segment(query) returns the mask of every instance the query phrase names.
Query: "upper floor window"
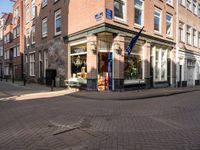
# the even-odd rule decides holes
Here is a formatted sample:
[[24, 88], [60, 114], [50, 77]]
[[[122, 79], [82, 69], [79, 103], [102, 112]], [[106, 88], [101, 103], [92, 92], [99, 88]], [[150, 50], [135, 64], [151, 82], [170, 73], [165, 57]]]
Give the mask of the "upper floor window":
[[197, 1], [195, 0], [193, 0], [193, 13], [197, 15]]
[[4, 39], [3, 38], [3, 32], [0, 28], [0, 40]]
[[161, 11], [157, 9], [154, 11], [154, 31], [161, 32]]
[[57, 35], [61, 34], [61, 9], [59, 9], [59, 10], [55, 12], [55, 35]]
[[28, 5], [26, 8], [26, 23], [29, 23], [30, 21], [30, 9]]
[[180, 22], [179, 23], [179, 40], [180, 42], [184, 42], [184, 23]]
[[135, 20], [135, 24], [142, 26], [144, 21], [143, 18], [143, 7], [144, 1], [142, 0], [135, 0], [135, 6], [134, 4], [135, 8], [135, 18], [134, 16]]
[[47, 18], [44, 18], [42, 21], [42, 36], [43, 38], [47, 36], [48, 25], [47, 24]]
[[197, 37], [197, 30], [193, 29], [193, 46], [196, 47], [198, 46]]
[[31, 43], [34, 44], [35, 44], [35, 26], [36, 25], [32, 26], [31, 37]]
[[173, 5], [173, 0], [166, 0], [166, 3], [172, 5]]
[[42, 7], [45, 7], [47, 4], [48, 0], [42, 0]]
[[172, 23], [173, 24], [172, 16], [168, 14], [166, 16], [166, 34], [170, 36], [172, 36], [172, 31], [173, 27]]
[[198, 48], [200, 48], [200, 32], [198, 32]]
[[187, 44], [190, 44], [191, 46], [191, 27], [187, 25], [186, 35], [188, 36], [186, 36], [187, 40]]
[[200, 18], [200, 2], [198, 5], [198, 15]]
[[26, 46], [29, 46], [30, 33], [29, 27], [26, 31], [25, 38], [26, 42]]
[[192, 11], [192, 5], [191, 0], [187, 0], [187, 9], [191, 11]]
[[125, 13], [126, 10], [126, 7], [125, 0], [114, 0], [114, 16], [116, 19], [125, 20], [126, 11]]
[[36, 15], [36, 11], [35, 0], [32, 0], [32, 19], [34, 19]]
[[184, 6], [185, 6], [185, 0], [179, 0], [179, 3]]

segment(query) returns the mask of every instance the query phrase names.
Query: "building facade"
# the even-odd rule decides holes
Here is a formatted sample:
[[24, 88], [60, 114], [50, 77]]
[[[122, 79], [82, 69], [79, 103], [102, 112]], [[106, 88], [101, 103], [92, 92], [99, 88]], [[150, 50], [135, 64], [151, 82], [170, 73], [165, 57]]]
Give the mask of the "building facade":
[[[171, 85], [175, 86], [176, 70], [175, 60], [176, 58], [176, 49], [175, 45], [176, 41], [176, 1], [162, 1], [156, 0], [152, 1], [134, 0], [136, 1], [120, 0], [102, 1], [94, 2], [86, 0], [84, 4], [77, 1], [71, 1], [69, 4], [69, 15], [68, 19], [69, 23], [68, 28], [68, 34], [65, 38], [68, 51], [67, 79], [78, 80], [79, 82], [87, 84], [87, 88], [90, 90], [121, 90], [125, 88], [132, 88], [140, 86], [151, 87], [165, 87]], [[138, 33], [144, 25], [144, 30], [129, 58], [125, 50], [130, 42], [131, 38]], [[84, 22], [82, 23], [82, 18], [84, 18]]]
[[178, 19], [177, 31], [178, 29], [177, 44], [177, 82], [179, 86], [188, 86], [199, 85], [200, 79], [200, 25], [199, 27], [200, 19], [199, 21], [200, 13], [200, 1], [192, 0], [181, 0], [178, 4]]

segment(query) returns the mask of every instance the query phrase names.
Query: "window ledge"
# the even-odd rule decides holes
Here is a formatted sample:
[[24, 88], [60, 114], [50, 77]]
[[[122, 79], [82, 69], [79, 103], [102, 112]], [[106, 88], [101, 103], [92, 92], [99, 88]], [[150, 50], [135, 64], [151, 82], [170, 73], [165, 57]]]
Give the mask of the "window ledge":
[[123, 25], [128, 26], [127, 21], [119, 19], [115, 17], [114, 16], [114, 20], [113, 21], [117, 23], [119, 23]]
[[159, 32], [154, 30], [154, 34], [158, 36], [163, 37], [163, 35]]
[[173, 37], [173, 35], [169, 36], [171, 35], [167, 35], [166, 38], [170, 40], [174, 40]]
[[166, 3], [167, 5], [168, 6], [174, 9], [174, 5], [172, 4]]

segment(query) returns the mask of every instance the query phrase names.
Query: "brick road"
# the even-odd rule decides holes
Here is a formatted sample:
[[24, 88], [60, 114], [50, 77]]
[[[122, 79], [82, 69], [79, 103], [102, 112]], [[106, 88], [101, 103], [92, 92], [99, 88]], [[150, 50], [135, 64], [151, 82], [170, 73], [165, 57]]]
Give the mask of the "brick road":
[[44, 99], [21, 101], [0, 101], [0, 150], [200, 150], [200, 92], [193, 92], [184, 94], [166, 97], [150, 99], [129, 101], [114, 101], [110, 100], [106, 101], [81, 99], [68, 96], [57, 97], [49, 99]]

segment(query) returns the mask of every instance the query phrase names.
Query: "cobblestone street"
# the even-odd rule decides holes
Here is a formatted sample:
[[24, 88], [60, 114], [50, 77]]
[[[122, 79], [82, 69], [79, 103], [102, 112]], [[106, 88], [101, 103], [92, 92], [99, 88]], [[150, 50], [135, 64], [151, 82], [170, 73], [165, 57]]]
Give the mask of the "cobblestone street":
[[190, 93], [182, 94], [173, 96], [131, 101], [131, 100], [114, 101], [110, 100], [90, 100], [66, 96], [45, 99], [41, 99], [18, 101], [0, 101], [0, 149], [3, 150], [88, 150], [172, 150], [200, 150], [200, 107], [199, 92], [192, 92]]

